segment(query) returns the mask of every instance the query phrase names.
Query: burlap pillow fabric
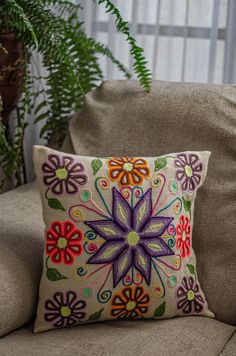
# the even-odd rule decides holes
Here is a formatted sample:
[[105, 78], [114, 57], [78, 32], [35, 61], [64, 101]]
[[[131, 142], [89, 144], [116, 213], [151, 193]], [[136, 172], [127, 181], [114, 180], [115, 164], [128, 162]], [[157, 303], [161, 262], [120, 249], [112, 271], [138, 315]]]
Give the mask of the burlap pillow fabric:
[[197, 189], [201, 186], [206, 177], [209, 152], [183, 152], [152, 158], [143, 158], [113, 157], [102, 159], [70, 155], [35, 145], [34, 152], [34, 164], [43, 204], [44, 220], [46, 225], [45, 238], [45, 248], [38, 309], [34, 331], [39, 332], [54, 328], [80, 324], [87, 322], [127, 318], [168, 318], [185, 315], [199, 315], [213, 317], [213, 313], [209, 311], [206, 299], [198, 281], [196, 269], [196, 260], [192, 247], [192, 238], [194, 203]]

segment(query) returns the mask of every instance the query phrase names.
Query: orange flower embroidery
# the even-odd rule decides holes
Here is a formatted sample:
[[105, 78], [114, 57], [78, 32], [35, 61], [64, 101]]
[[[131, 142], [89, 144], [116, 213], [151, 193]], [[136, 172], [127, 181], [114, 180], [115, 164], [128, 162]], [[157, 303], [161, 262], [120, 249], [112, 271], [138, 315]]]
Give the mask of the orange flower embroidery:
[[111, 181], [118, 181], [118, 186], [128, 186], [132, 185], [136, 186], [142, 184], [144, 179], [148, 177], [150, 173], [150, 171], [145, 160], [140, 158], [117, 157], [113, 157], [113, 158], [107, 161], [108, 169], [108, 175]]
[[112, 305], [111, 316], [117, 318], [128, 318], [143, 317], [143, 314], [147, 312], [150, 300], [148, 294], [145, 294], [144, 289], [140, 286], [136, 287], [128, 287], [124, 288], [121, 292], [116, 294], [113, 298], [111, 303]]

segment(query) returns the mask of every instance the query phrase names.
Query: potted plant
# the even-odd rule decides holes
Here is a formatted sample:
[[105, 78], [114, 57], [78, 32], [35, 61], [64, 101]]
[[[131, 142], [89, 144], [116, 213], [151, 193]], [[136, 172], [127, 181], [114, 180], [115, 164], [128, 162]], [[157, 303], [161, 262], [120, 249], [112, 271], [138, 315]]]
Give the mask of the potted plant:
[[[78, 22], [78, 13], [83, 10], [80, 5], [76, 5], [67, 0], [6, 0], [0, 3], [0, 94], [3, 100], [3, 112], [4, 120], [0, 121], [0, 167], [4, 172], [3, 184], [5, 180], [15, 177], [18, 185], [24, 182], [23, 138], [26, 127], [26, 116], [30, 114], [34, 119], [34, 123], [41, 121], [42, 125], [40, 136], [50, 142], [52, 136], [59, 144], [63, 141], [71, 113], [79, 110], [83, 101], [85, 94], [96, 87], [104, 77], [98, 61], [98, 53], [108, 57], [124, 74], [128, 79], [130, 75], [124, 66], [117, 60], [106, 46], [87, 36], [83, 28], [83, 24]], [[119, 11], [110, 0], [97, 0], [99, 4], [105, 4], [107, 12], [113, 13], [118, 31], [122, 32], [130, 45], [130, 52], [134, 59], [133, 65], [142, 86], [149, 92], [151, 84], [151, 73], [146, 67], [147, 63], [143, 55], [143, 50], [139, 47], [130, 33], [128, 23], [123, 20]], [[13, 137], [10, 136], [7, 123], [9, 113], [16, 106], [17, 122]], [[34, 60], [35, 52], [39, 55], [42, 61], [44, 72], [32, 72], [30, 65]], [[11, 99], [9, 92], [13, 93]], [[14, 79], [10, 82], [9, 77]]]

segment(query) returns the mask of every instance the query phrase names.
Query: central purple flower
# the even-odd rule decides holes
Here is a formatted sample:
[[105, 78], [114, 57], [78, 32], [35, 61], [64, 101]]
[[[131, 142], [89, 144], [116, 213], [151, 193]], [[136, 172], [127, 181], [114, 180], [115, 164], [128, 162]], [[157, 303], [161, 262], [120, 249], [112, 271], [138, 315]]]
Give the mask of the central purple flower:
[[151, 259], [163, 256], [173, 255], [174, 253], [162, 239], [160, 238], [173, 219], [172, 217], [152, 217], [152, 189], [150, 188], [133, 208], [129, 204], [118, 191], [116, 188], [113, 188], [113, 198], [112, 213], [113, 219], [94, 221], [90, 221], [84, 222], [106, 241], [99, 249], [87, 262], [90, 264], [108, 264], [112, 263], [113, 267], [113, 282], [114, 288], [118, 283], [128, 272], [133, 265], [142, 275], [149, 286], [151, 275]]

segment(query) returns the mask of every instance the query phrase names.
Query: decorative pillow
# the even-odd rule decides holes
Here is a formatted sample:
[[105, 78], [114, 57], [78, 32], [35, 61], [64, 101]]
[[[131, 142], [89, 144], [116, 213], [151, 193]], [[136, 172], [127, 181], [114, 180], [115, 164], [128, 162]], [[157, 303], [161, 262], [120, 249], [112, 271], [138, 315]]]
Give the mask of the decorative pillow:
[[70, 155], [39, 146], [34, 146], [34, 164], [43, 204], [44, 220], [46, 225], [44, 258], [38, 309], [35, 325], [35, 333], [54, 328], [83, 324], [88, 322], [126, 318], [136, 319], [151, 318], [170, 318], [175, 316], [190, 315], [215, 316], [208, 308], [207, 302], [198, 280], [196, 270], [196, 259], [192, 247], [194, 201], [197, 190], [205, 180], [210, 152], [187, 152], [170, 154], [156, 158], [142, 158], [114, 157], [103, 159]]

